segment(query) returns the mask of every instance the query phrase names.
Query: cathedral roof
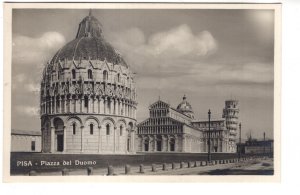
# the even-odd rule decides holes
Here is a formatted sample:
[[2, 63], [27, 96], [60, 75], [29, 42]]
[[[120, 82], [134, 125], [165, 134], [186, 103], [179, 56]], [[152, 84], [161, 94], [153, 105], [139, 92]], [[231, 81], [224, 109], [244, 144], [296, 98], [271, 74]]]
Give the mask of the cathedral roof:
[[177, 110], [182, 113], [190, 112], [193, 113], [192, 107], [188, 101], [187, 103], [186, 97], [184, 94], [183, 101], [177, 106]]
[[105, 61], [115, 64], [119, 64], [123, 66], [128, 67], [128, 66], [124, 60], [121, 56], [104, 38], [102, 34], [102, 25], [90, 12], [89, 16], [85, 17], [81, 22], [78, 29], [77, 33], [76, 38], [68, 43], [59, 50], [52, 59], [51, 63], [55, 63], [61, 60], [98, 60]]

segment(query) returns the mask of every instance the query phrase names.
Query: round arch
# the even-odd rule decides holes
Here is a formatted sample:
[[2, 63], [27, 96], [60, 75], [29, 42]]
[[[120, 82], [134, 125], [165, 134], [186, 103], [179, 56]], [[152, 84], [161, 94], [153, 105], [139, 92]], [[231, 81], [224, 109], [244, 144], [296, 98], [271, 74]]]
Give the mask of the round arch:
[[109, 117], [106, 117], [102, 119], [101, 124], [102, 125], [106, 122], [104, 121], [109, 121], [113, 124], [114, 128], [116, 124], [113, 118]]
[[81, 126], [83, 126], [83, 122], [82, 121], [78, 116], [71, 116], [67, 118], [67, 122], [72, 121], [70, 120], [74, 119], [78, 120]]

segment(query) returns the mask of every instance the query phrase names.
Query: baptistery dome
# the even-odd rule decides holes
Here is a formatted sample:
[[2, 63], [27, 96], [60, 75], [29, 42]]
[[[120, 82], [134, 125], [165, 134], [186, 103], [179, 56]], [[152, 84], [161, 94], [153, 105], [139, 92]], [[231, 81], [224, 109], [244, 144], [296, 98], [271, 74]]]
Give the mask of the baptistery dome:
[[188, 116], [193, 119], [194, 117], [194, 113], [192, 109], [192, 107], [188, 101], [185, 99], [187, 99], [185, 95], [184, 96], [182, 101], [177, 107], [177, 111], [178, 111]]
[[61, 48], [47, 64], [44, 69], [41, 84], [41, 96], [40, 98], [43, 147], [44, 152], [118, 153], [134, 152], [134, 132], [136, 121], [136, 111], [137, 105], [135, 84], [132, 72], [122, 57], [104, 38], [102, 31], [102, 25], [91, 13], [81, 21], [75, 39], [71, 41]]

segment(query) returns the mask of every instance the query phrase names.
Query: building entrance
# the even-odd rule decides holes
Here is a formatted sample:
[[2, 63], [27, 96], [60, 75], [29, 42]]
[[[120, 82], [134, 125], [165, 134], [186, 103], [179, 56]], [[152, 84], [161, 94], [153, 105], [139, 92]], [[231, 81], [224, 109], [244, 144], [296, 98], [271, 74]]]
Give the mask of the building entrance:
[[170, 141], [170, 151], [175, 151], [175, 141], [176, 140], [172, 139]]
[[64, 149], [64, 135], [62, 134], [58, 134], [57, 137], [57, 150], [58, 152], [62, 152]]

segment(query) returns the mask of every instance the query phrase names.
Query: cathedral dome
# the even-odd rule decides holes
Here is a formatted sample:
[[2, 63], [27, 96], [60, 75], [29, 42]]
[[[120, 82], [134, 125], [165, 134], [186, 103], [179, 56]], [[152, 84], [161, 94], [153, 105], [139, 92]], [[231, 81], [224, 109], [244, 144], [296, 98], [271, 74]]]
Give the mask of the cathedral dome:
[[57, 63], [58, 61], [69, 60], [98, 60], [103, 61], [105, 60], [110, 63], [115, 64], [119, 64], [123, 66], [128, 67], [126, 63], [118, 52], [103, 38], [102, 31], [102, 24], [91, 14], [83, 19], [79, 25], [78, 31], [75, 39], [69, 42], [56, 53], [52, 59], [50, 63]]
[[186, 97], [184, 94], [183, 100], [177, 107], [177, 111], [178, 111], [190, 117], [190, 118], [194, 118], [194, 115], [191, 104], [188, 101], [187, 103]]

